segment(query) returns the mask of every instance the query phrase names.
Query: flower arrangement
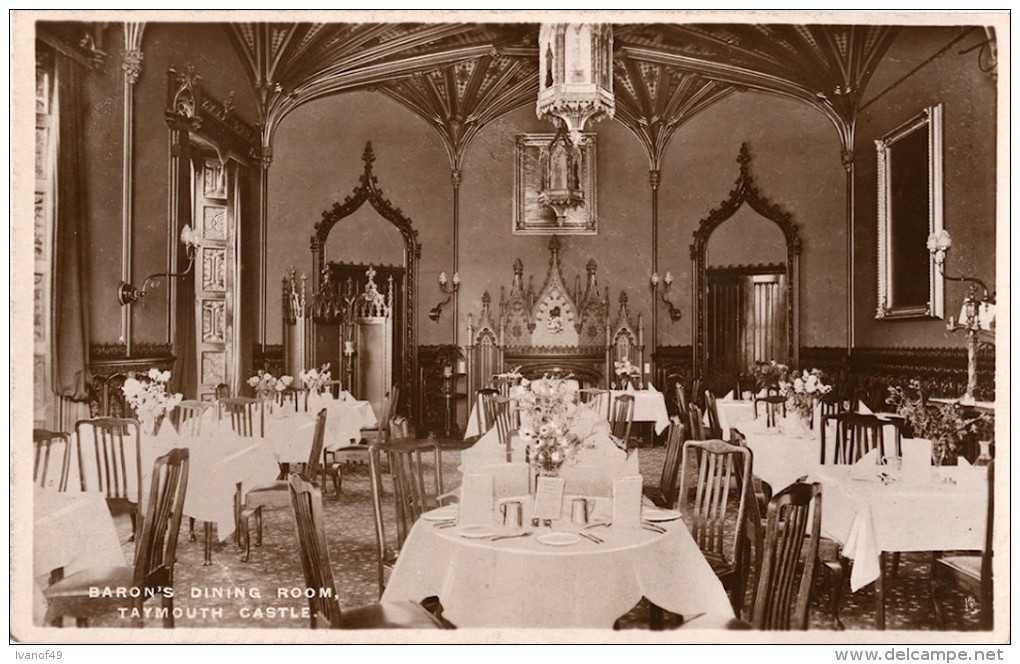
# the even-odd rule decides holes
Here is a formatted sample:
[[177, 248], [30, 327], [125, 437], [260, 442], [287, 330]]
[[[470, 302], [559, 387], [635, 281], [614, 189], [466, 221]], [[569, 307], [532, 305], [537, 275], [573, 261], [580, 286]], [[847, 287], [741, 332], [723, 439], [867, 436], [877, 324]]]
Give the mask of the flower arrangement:
[[961, 406], [957, 403], [930, 403], [923, 391], [919, 381], [911, 380], [906, 388], [899, 386], [890, 386], [886, 402], [894, 407], [899, 415], [903, 416], [913, 431], [914, 437], [932, 440], [932, 454], [937, 464], [947, 459], [955, 459], [959, 452], [963, 438], [968, 434], [977, 432], [979, 423], [991, 419], [985, 414], [969, 420], [964, 420]]
[[171, 376], [169, 371], [162, 372], [155, 368], [151, 368], [146, 375], [148, 380], [140, 380], [132, 374], [126, 379], [122, 388], [122, 392], [128, 405], [133, 409], [138, 419], [146, 431], [155, 433], [157, 424], [165, 414], [179, 405], [183, 399], [181, 393], [167, 394], [167, 384]]
[[528, 460], [533, 467], [542, 472], [556, 472], [564, 462], [576, 458], [581, 444], [580, 437], [568, 429], [577, 406], [575, 402], [576, 390], [573, 384], [564, 379], [546, 377], [532, 381], [523, 378], [521, 383], [511, 388], [510, 399], [517, 404], [521, 420], [519, 434], [528, 447]]
[[330, 363], [324, 363], [318, 370], [314, 368], [299, 373], [299, 378], [307, 389], [312, 393], [320, 393], [331, 379]]
[[614, 361], [615, 372], [617, 376], [619, 385], [622, 387], [631, 381], [638, 382], [642, 374], [640, 367], [635, 365], [630, 362], [629, 358], [626, 358], [621, 361]]
[[759, 361], [752, 367], [751, 372], [755, 379], [757, 389], [779, 388], [781, 382], [789, 382], [789, 368], [786, 364], [778, 363], [774, 360], [767, 362]]
[[832, 390], [832, 386], [823, 382], [825, 376], [819, 369], [804, 369], [800, 375], [792, 374], [792, 379], [781, 380], [779, 384], [781, 396], [785, 397], [787, 402], [787, 408], [797, 413], [806, 421], [811, 422], [813, 418], [815, 404], [823, 396]]
[[267, 372], [259, 370], [257, 374], [250, 377], [247, 382], [255, 391], [258, 397], [264, 399], [269, 399], [285, 389], [292, 384], [293, 380], [291, 376], [282, 376], [278, 378]]

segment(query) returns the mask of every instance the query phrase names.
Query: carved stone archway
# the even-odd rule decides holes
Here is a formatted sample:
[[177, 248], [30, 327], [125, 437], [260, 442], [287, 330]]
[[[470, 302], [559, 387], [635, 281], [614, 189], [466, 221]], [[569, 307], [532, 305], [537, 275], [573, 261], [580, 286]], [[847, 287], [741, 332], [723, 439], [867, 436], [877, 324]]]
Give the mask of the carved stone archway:
[[404, 265], [405, 271], [403, 300], [405, 328], [401, 337], [403, 368], [399, 383], [403, 402], [407, 404], [417, 403], [416, 377], [417, 373], [416, 312], [417, 308], [418, 262], [421, 256], [421, 247], [411, 221], [385, 197], [371, 168], [375, 159], [371, 144], [367, 141], [362, 157], [365, 166], [358, 185], [341, 203], [335, 203], [330, 210], [323, 212], [321, 221], [315, 225], [315, 232], [311, 238], [311, 250], [313, 258], [313, 292], [319, 292], [321, 288], [322, 272], [325, 265], [325, 251], [326, 241], [332, 228], [341, 220], [353, 214], [366, 202], [400, 231], [404, 245]]
[[792, 365], [797, 366], [799, 358], [799, 257], [801, 250], [801, 242], [796, 224], [791, 221], [791, 215], [759, 194], [749, 171], [750, 158], [746, 143], [741, 146], [738, 158], [740, 173], [734, 188], [718, 208], [713, 208], [707, 217], [701, 220], [698, 228], [694, 233], [694, 242], [690, 247], [693, 275], [694, 338], [693, 351], [694, 377], [705, 379], [707, 366], [706, 345], [707, 328], [706, 311], [706, 251], [709, 239], [715, 229], [734, 215], [745, 202], [756, 212], [776, 224], [784, 235], [787, 250], [786, 271], [788, 339], [788, 356]]

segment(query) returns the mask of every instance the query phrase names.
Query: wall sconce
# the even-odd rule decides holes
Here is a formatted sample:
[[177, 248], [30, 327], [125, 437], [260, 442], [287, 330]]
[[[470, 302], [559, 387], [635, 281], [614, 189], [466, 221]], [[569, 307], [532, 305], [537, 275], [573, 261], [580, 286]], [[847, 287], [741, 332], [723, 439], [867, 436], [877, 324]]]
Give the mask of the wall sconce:
[[197, 249], [201, 244], [198, 234], [193, 231], [190, 225], [186, 225], [181, 229], [180, 240], [184, 247], [189, 261], [185, 271], [178, 273], [167, 272], [154, 274], [146, 277], [140, 290], [125, 282], [121, 282], [118, 292], [118, 299], [122, 307], [130, 304], [147, 295], [150, 281], [161, 277], [174, 278], [180, 278], [186, 276], [193, 267]]
[[666, 298], [666, 293], [670, 291], [673, 282], [673, 278], [671, 272], [667, 271], [661, 281], [663, 288], [659, 290], [660, 280], [658, 273], [652, 273], [650, 280], [651, 286], [653, 293], [653, 299], [657, 291], [660, 296], [661, 300], [667, 305], [671, 321], [675, 323], [682, 319], [682, 311], [674, 306], [672, 302]]
[[429, 318], [436, 323], [440, 319], [442, 308], [449, 303], [453, 296], [459, 289], [460, 284], [459, 273], [455, 272], [452, 279], [452, 285], [448, 280], [445, 271], [440, 273], [438, 280], [441, 292], [448, 296], [429, 311]]
[[[950, 276], [945, 274], [944, 269], [945, 256], [952, 243], [950, 234], [944, 229], [936, 233], [932, 233], [928, 238], [927, 247], [944, 279], [952, 281], [960, 281], [970, 284], [961, 308], [959, 322], [950, 316], [946, 325], [948, 332], [964, 330], [968, 338], [968, 383], [965, 395], [959, 401], [963, 404], [975, 404], [974, 394], [977, 386], [977, 348], [981, 332], [988, 332], [992, 330], [995, 318], [995, 294], [990, 294], [986, 285], [980, 279], [964, 276]], [[978, 287], [982, 293], [978, 296]]]

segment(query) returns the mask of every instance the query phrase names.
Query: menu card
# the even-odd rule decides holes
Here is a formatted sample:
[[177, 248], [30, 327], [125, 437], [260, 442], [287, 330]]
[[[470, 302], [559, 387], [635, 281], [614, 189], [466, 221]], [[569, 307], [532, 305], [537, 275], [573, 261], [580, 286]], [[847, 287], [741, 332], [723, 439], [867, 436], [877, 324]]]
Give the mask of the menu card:
[[540, 519], [548, 519], [557, 520], [561, 518], [562, 504], [565, 488], [565, 479], [539, 476], [537, 483], [533, 516]]
[[466, 473], [463, 477], [460, 496], [459, 525], [472, 525], [491, 524], [493, 520], [494, 488], [494, 479], [492, 475], [487, 473]]
[[615, 480], [613, 484], [613, 517], [612, 522], [614, 528], [636, 528], [641, 526], [641, 509], [643, 476], [632, 476]]

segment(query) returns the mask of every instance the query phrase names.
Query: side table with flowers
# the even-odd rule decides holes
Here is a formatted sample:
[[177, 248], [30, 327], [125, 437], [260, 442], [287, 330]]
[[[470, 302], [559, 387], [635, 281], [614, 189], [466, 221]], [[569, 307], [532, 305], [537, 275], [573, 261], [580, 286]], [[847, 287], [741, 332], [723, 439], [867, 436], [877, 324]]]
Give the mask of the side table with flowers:
[[912, 431], [913, 437], [931, 441], [933, 466], [955, 465], [965, 437], [978, 433], [980, 424], [990, 420], [990, 416], [984, 413], [970, 419], [964, 417], [964, 408], [957, 402], [933, 402], [928, 399], [917, 380], [911, 380], [906, 388], [899, 386], [890, 386], [886, 402], [894, 407], [897, 413], [904, 418]]
[[619, 389], [625, 389], [629, 386], [633, 386], [636, 390], [640, 388], [640, 381], [642, 374], [640, 367], [635, 365], [630, 362], [629, 357], [623, 360], [614, 362], [614, 367], [617, 378], [617, 385]]
[[126, 379], [122, 388], [122, 392], [128, 405], [134, 410], [136, 416], [140, 423], [142, 432], [148, 435], [155, 435], [166, 414], [170, 412], [180, 404], [184, 397], [179, 393], [169, 394], [166, 388], [172, 374], [168, 371], [162, 372], [155, 368], [151, 368], [145, 376], [148, 380], [140, 380], [132, 374]]

